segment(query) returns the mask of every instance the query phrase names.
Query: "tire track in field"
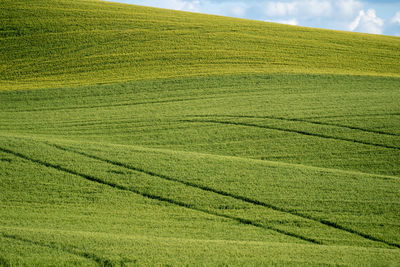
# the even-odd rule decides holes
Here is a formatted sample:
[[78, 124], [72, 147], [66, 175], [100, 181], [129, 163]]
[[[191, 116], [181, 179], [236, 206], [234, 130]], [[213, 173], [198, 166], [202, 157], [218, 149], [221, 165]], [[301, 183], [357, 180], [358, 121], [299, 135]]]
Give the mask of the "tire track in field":
[[114, 107], [133, 106], [139, 105], [154, 104], [173, 103], [177, 102], [194, 101], [199, 100], [214, 99], [216, 98], [210, 97], [198, 97], [196, 98], [195, 97], [191, 98], [174, 99], [166, 100], [153, 101], [143, 102], [126, 103], [114, 104], [101, 105], [89, 106], [84, 106], [66, 107], [44, 108], [33, 109], [17, 110], [5, 110], [2, 112], [33, 112], [50, 111], [71, 110], [89, 109], [102, 108]]
[[345, 128], [353, 130], [357, 130], [369, 133], [373, 133], [377, 134], [393, 136], [400, 137], [400, 135], [393, 133], [376, 130], [370, 129], [360, 128], [362, 127], [351, 126], [334, 123], [324, 122], [315, 121], [311, 121], [303, 119], [289, 119], [281, 118], [277, 117], [276, 119], [283, 120], [299, 122], [304, 122], [312, 124], [320, 125], [333, 126], [341, 128]]
[[190, 117], [204, 117], [211, 118], [215, 117], [236, 118], [245, 118], [264, 119], [268, 119], [285, 121], [296, 122], [302, 122], [319, 125], [330, 126], [334, 126], [340, 128], [345, 128], [353, 130], [357, 130], [365, 132], [386, 135], [400, 137], [400, 135], [398, 134], [381, 131], [371, 129], [367, 129], [359, 127], [345, 125], [333, 123], [326, 122], [312, 121], [307, 119], [293, 118], [278, 117], [272, 116], [261, 116], [239, 115], [194, 115]]
[[343, 141], [355, 143], [372, 146], [385, 148], [390, 149], [400, 150], [400, 147], [393, 146], [363, 141], [358, 140], [349, 138], [332, 136], [323, 134], [313, 133], [308, 132], [300, 130], [290, 129], [278, 127], [274, 126], [260, 125], [249, 123], [244, 123], [228, 121], [208, 120], [180, 120], [183, 122], [212, 123], [217, 124], [231, 125], [251, 127], [260, 128], [279, 131], [299, 134], [313, 137], [317, 137], [327, 139]]
[[[248, 203], [255, 205], [260, 206], [284, 213], [292, 215], [316, 222], [327, 226], [332, 227], [338, 230], [344, 231], [375, 242], [379, 242], [387, 245], [393, 247], [400, 248], [400, 244], [393, 243], [358, 231], [338, 224], [330, 221], [318, 218], [291, 210], [276, 206], [272, 204], [260, 201], [243, 196], [232, 194], [232, 193], [202, 185], [182, 180], [161, 174], [157, 174], [151, 171], [149, 171], [116, 161], [111, 160], [92, 155], [69, 148], [66, 148], [55, 144], [45, 143], [46, 144], [67, 152], [70, 152], [85, 156], [89, 158], [105, 162], [110, 164], [146, 174], [152, 176], [160, 178], [166, 180], [177, 182], [187, 186], [218, 194], [224, 196], [233, 198]], [[322, 244], [322, 242], [312, 239], [313, 243], [317, 243]]]
[[399, 116], [400, 114], [400, 113], [377, 113], [373, 114], [358, 114], [340, 115], [335, 115], [323, 116], [305, 117], [301, 119], [322, 119], [327, 118], [327, 119], [331, 118], [335, 118], [352, 117], [368, 117], [385, 116]]
[[44, 247], [56, 250], [61, 250], [70, 254], [77, 255], [77, 256], [91, 260], [95, 262], [101, 266], [107, 267], [111, 267], [113, 266], [112, 261], [100, 257], [95, 254], [91, 253], [85, 252], [80, 251], [73, 247], [58, 246], [54, 243], [50, 243], [50, 244], [24, 238], [18, 236], [13, 234], [8, 234], [0, 232], [0, 235], [5, 238], [20, 241], [38, 246]]
[[[59, 171], [74, 175], [85, 179], [89, 181], [108, 186], [119, 190], [131, 192], [149, 199], [155, 200], [186, 208], [189, 209], [200, 212], [219, 217], [235, 221], [241, 224], [248, 225], [264, 229], [274, 231], [281, 234], [315, 244], [323, 244], [320, 241], [297, 234], [293, 233], [270, 226], [265, 225], [255, 222], [251, 220], [233, 216], [222, 214], [212, 211], [205, 209], [199, 208], [189, 204], [172, 199], [160, 196], [147, 193], [141, 191], [136, 189], [111, 182], [86, 174], [74, 171], [63, 167], [59, 165], [57, 165], [40, 160], [31, 158], [23, 154], [4, 148], [0, 147], [0, 151], [10, 154], [42, 166], [55, 169]], [[159, 177], [156, 173], [154, 176]], [[67, 151], [66, 149], [63, 150]]]

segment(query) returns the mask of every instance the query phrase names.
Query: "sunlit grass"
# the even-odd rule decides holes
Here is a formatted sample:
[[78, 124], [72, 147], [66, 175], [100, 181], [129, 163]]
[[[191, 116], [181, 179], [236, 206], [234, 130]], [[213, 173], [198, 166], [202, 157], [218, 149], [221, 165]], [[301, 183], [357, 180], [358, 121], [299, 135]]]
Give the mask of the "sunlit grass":
[[0, 6], [0, 266], [296, 266], [300, 265], [395, 266], [400, 262], [400, 64], [400, 38], [313, 29], [94, 1], [4, 1]]
[[273, 73], [314, 73], [398, 76], [400, 71], [400, 41], [398, 37], [350, 33], [288, 26], [270, 23], [172, 11], [97, 1], [13, 1], [5, 0], [0, 3], [1, 12], [0, 29], [0, 90], [58, 87], [120, 82], [146, 79], [228, 74]]

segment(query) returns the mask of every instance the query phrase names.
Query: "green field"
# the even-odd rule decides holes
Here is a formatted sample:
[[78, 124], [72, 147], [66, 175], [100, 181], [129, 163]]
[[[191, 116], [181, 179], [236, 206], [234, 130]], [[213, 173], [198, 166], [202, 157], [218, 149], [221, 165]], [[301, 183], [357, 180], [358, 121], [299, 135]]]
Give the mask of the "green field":
[[322, 30], [95, 1], [2, 0], [0, 7], [0, 266], [271, 266], [400, 266], [400, 37], [394, 37]]

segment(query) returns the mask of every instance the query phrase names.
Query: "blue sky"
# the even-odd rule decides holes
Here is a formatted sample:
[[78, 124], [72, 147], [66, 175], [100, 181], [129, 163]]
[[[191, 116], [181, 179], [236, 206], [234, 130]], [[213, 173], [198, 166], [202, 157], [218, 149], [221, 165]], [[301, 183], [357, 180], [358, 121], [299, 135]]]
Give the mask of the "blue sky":
[[400, 0], [385, 0], [381, 1], [365, 0], [257, 0], [158, 0], [150, 0], [146, 1], [134, 0], [111, 0], [117, 2], [187, 11], [243, 18], [274, 22], [311, 27], [350, 31], [400, 36]]

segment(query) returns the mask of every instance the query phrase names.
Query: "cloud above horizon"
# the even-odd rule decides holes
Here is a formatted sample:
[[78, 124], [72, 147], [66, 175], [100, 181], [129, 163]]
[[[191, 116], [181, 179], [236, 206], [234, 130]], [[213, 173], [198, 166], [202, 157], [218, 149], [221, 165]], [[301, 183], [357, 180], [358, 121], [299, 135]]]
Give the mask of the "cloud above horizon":
[[392, 23], [399, 24], [400, 26], [400, 10], [399, 13], [398, 11], [392, 19]]
[[265, 0], [258, 1], [254, 0], [150, 0], [146, 1], [134, 0], [108, 0], [110, 1], [179, 10], [251, 19], [303, 26], [340, 30], [353, 31], [376, 34], [398, 35], [400, 32], [400, 1], [386, 0], [381, 1], [365, 0], [278, 0], [269, 1]]
[[383, 20], [377, 17], [374, 9], [368, 9], [366, 13], [364, 10], [361, 10], [355, 20], [350, 24], [349, 29], [351, 31], [358, 31], [367, 33], [378, 34], [382, 34], [383, 32], [383, 28], [384, 24]]

